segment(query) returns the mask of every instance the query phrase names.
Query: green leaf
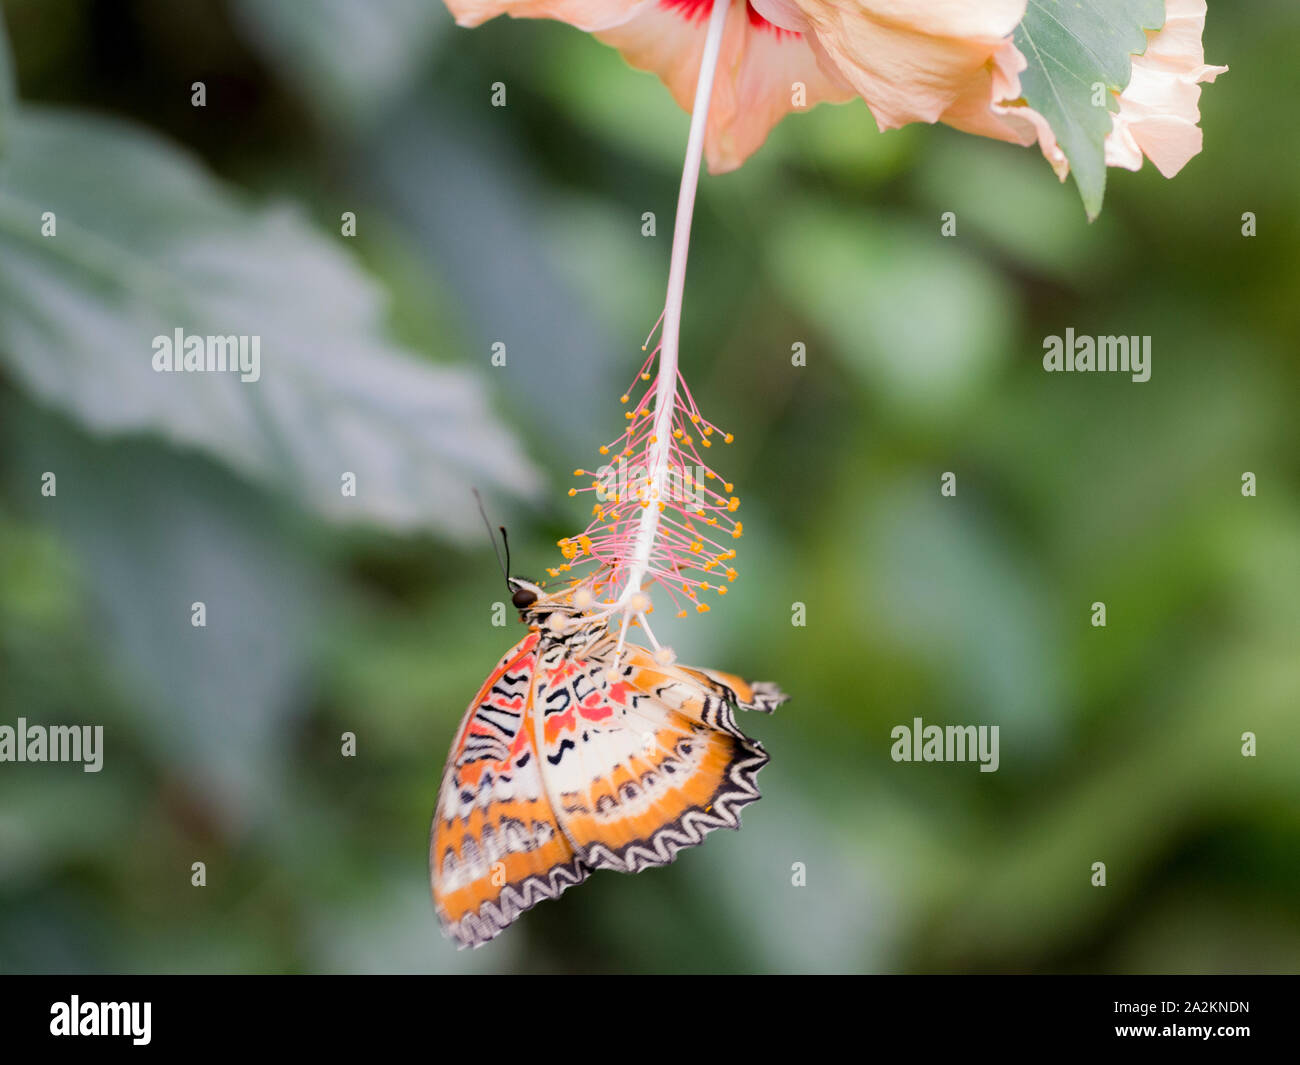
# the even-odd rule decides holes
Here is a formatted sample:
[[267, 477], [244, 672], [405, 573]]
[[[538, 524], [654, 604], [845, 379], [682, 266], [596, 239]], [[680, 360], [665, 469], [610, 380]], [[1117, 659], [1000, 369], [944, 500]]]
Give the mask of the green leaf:
[[[211, 802], [219, 820], [235, 825], [268, 817], [287, 775], [284, 757], [308, 665], [311, 625], [322, 615], [324, 578], [319, 561], [295, 534], [301, 527], [285, 509], [216, 465], [136, 440], [101, 442], [15, 396], [0, 403], [5, 453], [14, 477], [10, 491], [50, 524], [72, 551], [92, 606], [96, 649], [110, 665], [114, 682], [125, 686], [124, 721], [110, 721], [106, 733], [122, 738], [122, 723], [163, 763]], [[46, 469], [57, 472], [57, 494], [33, 508], [31, 488]], [[129, 770], [119, 747], [105, 758], [105, 782]], [[191, 625], [194, 602], [205, 603], [204, 627]]]
[[[1112, 94], [1124, 90], [1131, 76], [1131, 56], [1146, 51], [1145, 29], [1158, 29], [1164, 21], [1164, 0], [1031, 0], [1013, 39], [1029, 65], [1020, 78], [1025, 101], [1047, 120], [1068, 160], [1090, 221], [1100, 212], [1105, 189], [1104, 139], [1113, 127], [1110, 112], [1116, 107]], [[1104, 106], [1094, 104], [1096, 85], [1105, 85]]]
[[11, 55], [2, 12], [0, 15], [0, 152], [4, 151], [15, 111], [17, 95]]
[[[523, 494], [532, 491], [536, 476], [511, 434], [490, 415], [480, 383], [462, 371], [425, 364], [384, 338], [382, 295], [335, 241], [317, 234], [291, 209], [249, 209], [178, 150], [135, 127], [95, 118], [23, 109], [0, 180], [0, 356], [29, 391], [98, 433], [158, 432], [176, 443], [199, 448], [320, 514], [469, 536], [480, 532], [470, 499], [471, 484]], [[261, 349], [260, 379], [245, 381], [235, 372], [155, 372], [153, 338], [173, 336], [178, 328], [190, 336], [259, 336]], [[57, 217], [57, 236], [41, 236], [45, 211]], [[344, 472], [357, 475], [354, 498], [340, 491]]]

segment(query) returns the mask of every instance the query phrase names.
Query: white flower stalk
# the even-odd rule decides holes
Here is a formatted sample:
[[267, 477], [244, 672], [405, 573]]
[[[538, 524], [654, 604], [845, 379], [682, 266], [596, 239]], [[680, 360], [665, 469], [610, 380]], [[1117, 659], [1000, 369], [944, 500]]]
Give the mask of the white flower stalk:
[[[669, 466], [669, 453], [672, 442], [671, 423], [677, 396], [680, 331], [689, 243], [706, 128], [718, 58], [730, 0], [715, 0], [710, 19], [695, 96], [675, 222], [660, 352], [658, 383], [655, 395], [654, 441], [648, 457], [651, 500], [657, 500], [663, 497]], [[658, 529], [661, 510], [652, 505], [643, 509], [623, 597], [641, 589]]]
[[[635, 623], [645, 631], [658, 660], [666, 665], [674, 655], [656, 640], [647, 620], [653, 608], [648, 591], [650, 584], [664, 585], [677, 603], [676, 588], [703, 613], [710, 608], [698, 598], [703, 589], [725, 594], [725, 586], [709, 580], [716, 570], [732, 581], [737, 573], [727, 564], [736, 554], [716, 540], [724, 534], [738, 538], [742, 527], [728, 516], [740, 502], [699, 454], [718, 438], [729, 443], [732, 438], [702, 417], [679, 372], [680, 332], [690, 234], [715, 76], [731, 0], [716, 0], [709, 19], [696, 90], [677, 207], [661, 336], [638, 376], [640, 382], [654, 382], [626, 414], [630, 426], [600, 453], [617, 457], [619, 469], [605, 466], [588, 488], [569, 491], [595, 491], [599, 501], [593, 508], [593, 521], [583, 534], [559, 542], [568, 562], [550, 571], [554, 577], [588, 560], [600, 564], [600, 569], [572, 582], [573, 603], [581, 608], [596, 607], [583, 621], [620, 619], [616, 661], [621, 654], [629, 626]], [[626, 462], [630, 457], [638, 463], [629, 473]]]

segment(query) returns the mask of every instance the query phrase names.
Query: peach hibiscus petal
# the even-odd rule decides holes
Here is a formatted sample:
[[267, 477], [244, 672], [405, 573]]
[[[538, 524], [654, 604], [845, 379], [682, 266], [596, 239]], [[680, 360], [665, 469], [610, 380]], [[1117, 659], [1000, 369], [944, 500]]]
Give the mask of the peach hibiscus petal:
[[1176, 175], [1202, 148], [1202, 132], [1199, 126], [1200, 83], [1212, 82], [1228, 67], [1205, 64], [1202, 37], [1207, 9], [1205, 0], [1167, 0], [1165, 25], [1157, 32], [1149, 32], [1146, 53], [1133, 58], [1131, 80], [1119, 97], [1119, 109], [1106, 142], [1106, 163], [1137, 170], [1145, 155], [1167, 179]]
[[[843, 101], [853, 98], [853, 89], [824, 68], [805, 37], [774, 27], [744, 4], [733, 4], [727, 16], [706, 133], [705, 152], [710, 172], [721, 173], [737, 168], [762, 144], [775, 124], [789, 111], [806, 109], [821, 101]], [[625, 22], [595, 36], [618, 49], [632, 66], [658, 74], [682, 108], [692, 109], [710, 7], [705, 0], [661, 0]]]
[[[1147, 32], [1148, 45], [1143, 55], [1133, 57], [1131, 80], [1120, 95], [1111, 130], [1104, 142], [1105, 164], [1137, 171], [1148, 157], [1166, 178], [1174, 176], [1202, 148], [1202, 132], [1198, 126], [1200, 83], [1211, 82], [1228, 67], [1205, 65], [1202, 36], [1207, 9], [1205, 0], [1166, 0], [1166, 21], [1160, 30]], [[993, 60], [993, 113], [1030, 137], [1020, 142], [1027, 144], [1036, 139], [1043, 153], [1063, 181], [1070, 167], [1047, 120], [1022, 100], [1018, 74], [1026, 68], [1026, 60], [1009, 40]], [[997, 135], [983, 128], [954, 121], [952, 125], [988, 136]]]
[[1038, 140], [1038, 132], [1032, 122], [1023, 120], [1014, 109], [1001, 105], [1000, 101], [1015, 99], [1020, 95], [1018, 73], [1026, 67], [1026, 60], [1008, 37], [986, 64], [972, 77], [959, 96], [941, 116], [941, 121], [964, 132], [1011, 142], [1026, 146]]
[[810, 29], [809, 24], [795, 0], [750, 0], [751, 6], [768, 22], [781, 29], [798, 33], [805, 33]]
[[1069, 173], [1068, 159], [1058, 143], [1054, 132], [1045, 117], [1024, 102], [1020, 82], [1020, 75], [1028, 66], [1027, 60], [1009, 38], [993, 57], [991, 75], [992, 111], [1004, 125], [1018, 132], [1017, 143], [1026, 146], [1037, 142], [1044, 157], [1052, 167], [1059, 180], [1064, 181]]
[[813, 32], [840, 72], [865, 100], [882, 131], [912, 122], [934, 123], [957, 104], [987, 72], [987, 65], [1024, 16], [1027, 0], [984, 0], [979, 4], [963, 0], [863, 0], [845, 4], [832, 0], [795, 0]]

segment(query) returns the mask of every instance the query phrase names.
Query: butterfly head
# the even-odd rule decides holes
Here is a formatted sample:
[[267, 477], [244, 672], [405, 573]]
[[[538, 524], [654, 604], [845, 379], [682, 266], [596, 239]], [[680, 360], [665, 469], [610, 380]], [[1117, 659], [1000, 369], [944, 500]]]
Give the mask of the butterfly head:
[[548, 626], [554, 629], [557, 624], [569, 618], [580, 616], [584, 611], [574, 604], [573, 597], [566, 591], [548, 593], [540, 586], [523, 578], [509, 577], [508, 583], [512, 593], [512, 603], [519, 612], [521, 620], [529, 626]]
[[522, 578], [511, 577], [506, 579], [512, 592], [512, 602], [515, 608], [524, 615], [530, 611], [544, 595], [543, 590], [537, 585]]

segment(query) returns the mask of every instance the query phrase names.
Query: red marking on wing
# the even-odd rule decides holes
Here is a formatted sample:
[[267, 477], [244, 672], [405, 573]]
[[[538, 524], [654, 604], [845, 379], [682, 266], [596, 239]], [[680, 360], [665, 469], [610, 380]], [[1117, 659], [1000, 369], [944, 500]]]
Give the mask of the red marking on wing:
[[[521, 912], [544, 898], [553, 898], [588, 875], [562, 830], [547, 794], [533, 740], [531, 695], [511, 699], [491, 690], [506, 673], [525, 675], [531, 693], [539, 637], [532, 632], [504, 657], [473, 699], [450, 752], [435, 813], [430, 848], [431, 889], [439, 918], [447, 932], [463, 946], [478, 945], [493, 937]], [[460, 767], [468, 738], [500, 735], [478, 714], [484, 705], [493, 710], [508, 709], [519, 714], [507, 755], [499, 760], [481, 758]], [[479, 793], [488, 772], [499, 778], [508, 773], [515, 784], [508, 795]], [[459, 800], [462, 790], [474, 791], [478, 799], [466, 805]]]
[[[458, 763], [469, 736], [492, 736], [496, 734], [491, 725], [478, 717], [478, 709], [483, 705], [521, 715], [521, 725], [525, 717], [527, 693], [509, 698], [492, 690], [505, 674], [525, 672], [531, 676], [536, 660], [535, 649], [539, 639], [537, 633], [530, 633], [507, 653], [484, 682], [467, 709], [466, 716], [452, 746], [448, 760], [450, 764]], [[494, 763], [476, 762], [461, 768], [461, 781], [476, 785], [485, 768]], [[513, 758], [522, 750], [521, 739], [524, 729], [520, 727], [510, 748], [509, 757]]]
[[552, 743], [561, 731], [574, 731], [576, 727], [575, 710], [571, 707], [562, 714], [554, 715], [546, 719], [544, 726], [544, 736], [547, 743]]
[[596, 692], [586, 698], [580, 705], [578, 709], [584, 719], [589, 721], [596, 722], [604, 720], [612, 716], [615, 709], [610, 705], [608, 700], [602, 697], [601, 693]]

